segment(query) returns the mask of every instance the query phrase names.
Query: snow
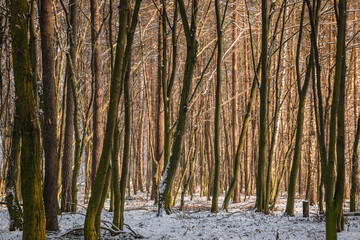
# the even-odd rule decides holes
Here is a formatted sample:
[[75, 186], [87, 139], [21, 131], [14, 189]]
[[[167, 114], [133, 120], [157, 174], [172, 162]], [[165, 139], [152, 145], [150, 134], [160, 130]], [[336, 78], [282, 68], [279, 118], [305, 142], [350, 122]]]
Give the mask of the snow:
[[[178, 211], [178, 206], [174, 208], [171, 215], [164, 214], [163, 217], [157, 217], [156, 207], [151, 200], [146, 200], [146, 193], [142, 193], [127, 198], [125, 210], [125, 223], [129, 224], [133, 230], [148, 239], [243, 239], [290, 239], [294, 240], [307, 239], [325, 239], [325, 227], [324, 216], [318, 215], [316, 206], [310, 206], [310, 217], [306, 218], [302, 217], [302, 199], [297, 199], [295, 209], [295, 217], [288, 217], [283, 214], [286, 202], [285, 198], [281, 197], [275, 211], [269, 215], [265, 215], [254, 211], [255, 196], [240, 203], [231, 204], [228, 213], [222, 211], [218, 214], [210, 212], [211, 202], [206, 200], [206, 197], [200, 197], [196, 194], [191, 202], [188, 196], [185, 200], [185, 210], [182, 212]], [[59, 216], [60, 232], [47, 234], [48, 239], [60, 236], [66, 232], [76, 227], [82, 227], [85, 216], [85, 209], [80, 206], [78, 214], [64, 214]], [[338, 239], [360, 239], [360, 217], [346, 217], [345, 224], [345, 231], [338, 233]], [[8, 232], [9, 217], [6, 206], [0, 206], [0, 240], [5, 239], [21, 239], [22, 231]], [[104, 226], [111, 227], [108, 222], [112, 222], [112, 213], [104, 210], [102, 216]], [[106, 231], [102, 231], [102, 235], [103, 239], [119, 239], [120, 236], [112, 236]], [[82, 232], [75, 232], [71, 235], [67, 235], [69, 239], [82, 239]], [[120, 239], [132, 239], [129, 234]], [[223, 199], [219, 198], [219, 204], [222, 204]], [[104, 209], [108, 209], [108, 200]], [[125, 228], [126, 233], [130, 231]]]

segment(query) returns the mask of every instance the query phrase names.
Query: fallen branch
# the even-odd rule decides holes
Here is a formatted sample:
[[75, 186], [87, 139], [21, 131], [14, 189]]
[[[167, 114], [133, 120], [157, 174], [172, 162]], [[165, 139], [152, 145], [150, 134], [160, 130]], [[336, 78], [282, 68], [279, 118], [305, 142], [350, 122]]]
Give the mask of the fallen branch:
[[[118, 235], [123, 233], [127, 233], [126, 232], [119, 230], [115, 230], [107, 227], [101, 226], [100, 228], [104, 230], [106, 230], [110, 232], [110, 233], [114, 235]], [[77, 231], [81, 231], [79, 230], [83, 231], [85, 229], [82, 227], [77, 227], [79, 228], [75, 228], [71, 229], [60, 236], [56, 238], [62, 238], [71, 233]]]
[[360, 216], [360, 212], [344, 212], [343, 215], [346, 216]]

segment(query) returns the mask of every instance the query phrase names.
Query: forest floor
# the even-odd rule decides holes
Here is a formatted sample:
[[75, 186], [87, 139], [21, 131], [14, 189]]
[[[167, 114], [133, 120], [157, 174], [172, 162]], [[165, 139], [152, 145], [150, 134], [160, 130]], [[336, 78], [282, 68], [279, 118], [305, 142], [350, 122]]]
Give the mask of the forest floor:
[[[179, 211], [177, 206], [173, 209], [172, 214], [161, 217], [156, 217], [156, 207], [152, 201], [147, 199], [145, 194], [141, 193], [127, 198], [125, 210], [125, 223], [129, 225], [133, 231], [147, 239], [202, 239], [207, 240], [224, 239], [289, 239], [293, 240], [314, 239], [325, 239], [325, 225], [324, 216], [318, 214], [318, 206], [310, 206], [310, 217], [306, 218], [302, 217], [302, 201], [298, 199], [296, 202], [295, 217], [289, 217], [284, 215], [284, 211], [286, 203], [286, 198], [281, 197], [274, 212], [266, 215], [254, 211], [255, 196], [240, 203], [231, 204], [228, 213], [221, 211], [216, 214], [210, 212], [211, 202], [206, 200], [206, 196], [201, 198], [196, 194], [191, 202], [188, 196], [185, 200], [185, 207], [184, 211]], [[67, 213], [59, 216], [60, 232], [51, 233], [47, 233], [47, 239], [82, 239], [82, 231], [75, 231], [63, 236], [70, 230], [76, 228], [82, 228], [84, 221], [86, 211], [84, 206], [80, 206], [78, 213], [74, 214]], [[345, 231], [338, 234], [338, 239], [360, 239], [360, 217], [345, 217]], [[9, 217], [6, 206], [0, 206], [0, 240], [5, 239], [21, 239], [22, 231], [8, 232]], [[109, 232], [105, 230], [102, 231], [102, 239], [135, 239], [128, 228], [124, 228], [127, 233], [116, 236], [111, 236]], [[111, 227], [112, 213], [104, 210], [102, 216], [103, 226]], [[222, 204], [222, 198], [219, 198], [219, 205]], [[106, 209], [108, 209], [109, 202], [107, 200], [106, 205]]]

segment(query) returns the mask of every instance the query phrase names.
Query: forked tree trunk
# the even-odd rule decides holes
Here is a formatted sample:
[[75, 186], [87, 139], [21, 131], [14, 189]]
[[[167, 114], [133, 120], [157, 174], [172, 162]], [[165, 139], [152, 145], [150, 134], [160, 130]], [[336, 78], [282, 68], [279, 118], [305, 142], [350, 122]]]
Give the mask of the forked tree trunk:
[[159, 191], [158, 215], [162, 215], [163, 210], [165, 209], [166, 213], [170, 213], [170, 207], [171, 201], [170, 196], [172, 188], [182, 149], [182, 139], [185, 131], [186, 119], [188, 108], [188, 99], [190, 94], [196, 60], [197, 49], [196, 32], [197, 13], [198, 9], [197, 0], [193, 0], [192, 8], [191, 25], [189, 24], [186, 12], [186, 8], [183, 0], [178, 0], [179, 8], [185, 34], [187, 46], [187, 53], [184, 73], [183, 84], [177, 122], [172, 148], [172, 154], [167, 165], [166, 165], [162, 180], [160, 184]]
[[[95, 179], [93, 190], [89, 202], [86, 215], [84, 227], [84, 234], [86, 239], [96, 240], [96, 237], [95, 229], [98, 234], [100, 231], [100, 216], [108, 189], [108, 185], [110, 173], [110, 165], [109, 167], [111, 151], [113, 147], [115, 130], [118, 113], [118, 108], [123, 84], [126, 77], [125, 74], [127, 68], [130, 60], [132, 43], [133, 43], [134, 34], [138, 20], [138, 16], [141, 0], [137, 0], [134, 9], [130, 24], [129, 22], [131, 11], [129, 3], [127, 0], [121, 0], [119, 7], [119, 29], [117, 43], [116, 55], [114, 67], [111, 78], [110, 91], [110, 102], [107, 117], [106, 131], [105, 132], [103, 148], [98, 170]], [[125, 48], [125, 41], [126, 33], [128, 33], [126, 41], [127, 43]]]

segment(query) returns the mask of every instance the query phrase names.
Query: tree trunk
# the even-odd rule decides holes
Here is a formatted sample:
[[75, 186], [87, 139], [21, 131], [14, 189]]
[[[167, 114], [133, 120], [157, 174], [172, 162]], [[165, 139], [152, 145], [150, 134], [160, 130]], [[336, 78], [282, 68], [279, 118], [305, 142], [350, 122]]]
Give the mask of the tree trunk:
[[94, 97], [93, 114], [93, 143], [91, 175], [92, 183], [93, 184], [95, 179], [96, 173], [100, 160], [103, 141], [103, 90], [102, 69], [100, 37], [100, 22], [99, 5], [98, 0], [90, 0], [91, 16], [91, 35], [92, 57], [92, 62], [91, 66], [92, 70], [92, 76]]
[[43, 192], [45, 209], [46, 223], [46, 230], [56, 231], [59, 229], [57, 217], [57, 209], [58, 205], [57, 198], [57, 188], [53, 188], [57, 185], [58, 178], [57, 151], [57, 117], [56, 94], [55, 76], [54, 55], [53, 43], [52, 20], [52, 1], [41, 0], [40, 26], [41, 34], [42, 60], [43, 99], [44, 107], [44, 127], [43, 138], [45, 157], [45, 171], [44, 190]]
[[196, 59], [197, 50], [196, 33], [196, 18], [198, 9], [197, 0], [193, 0], [192, 10], [191, 25], [189, 25], [185, 6], [183, 0], [179, 0], [178, 4], [186, 38], [187, 48], [187, 53], [184, 74], [183, 83], [177, 123], [172, 148], [172, 154], [166, 167], [163, 176], [159, 189], [158, 215], [162, 215], [163, 210], [165, 209], [166, 213], [170, 213], [170, 195], [182, 149], [182, 139], [185, 131], [186, 119], [188, 108], [188, 100], [190, 93]]
[[120, 163], [119, 159], [121, 134], [119, 130], [119, 125], [118, 121], [115, 128], [114, 139], [114, 144], [111, 157], [112, 161], [112, 173], [111, 177], [112, 185], [114, 193], [114, 208], [113, 223], [118, 229], [120, 225], [120, 192], [119, 179]]
[[[74, 162], [73, 144], [74, 132], [74, 100], [72, 88], [71, 84], [71, 71], [67, 63], [66, 82], [66, 87], [67, 89], [65, 126], [64, 141], [64, 151], [62, 165], [62, 187], [61, 212], [67, 212], [71, 211], [72, 196], [71, 192], [72, 184], [72, 170]], [[76, 64], [76, 56], [78, 24], [78, 0], [70, 0], [69, 4], [70, 12], [70, 21], [71, 29], [70, 36], [68, 36], [70, 40], [70, 56], [72, 61], [73, 69], [75, 72]]]
[[12, 18], [10, 18], [10, 24], [12, 43], [13, 68], [15, 85], [15, 106], [19, 119], [19, 123], [22, 142], [21, 149], [21, 184], [23, 203], [24, 216], [23, 239], [45, 239], [45, 216], [43, 202], [41, 179], [40, 137], [40, 131], [37, 118], [34, 88], [33, 84], [35, 80], [31, 70], [30, 61], [30, 55], [28, 45], [28, 23], [27, 19], [28, 9], [27, 1], [21, 0], [15, 0], [10, 2], [10, 11]]
[[[135, 6], [131, 21], [131, 26], [128, 22], [130, 15], [129, 2], [126, 0], [121, 0], [119, 7], [119, 27], [115, 63], [111, 78], [110, 91], [110, 102], [107, 117], [107, 121], [103, 147], [98, 170], [95, 179], [93, 190], [89, 202], [86, 215], [84, 227], [84, 234], [86, 239], [94, 240], [96, 239], [95, 228], [100, 229], [100, 221], [98, 221], [100, 216], [107, 191], [108, 191], [107, 186], [104, 186], [108, 178], [110, 157], [113, 146], [114, 135], [118, 111], [119, 102], [126, 70], [129, 63], [132, 43], [138, 19], [138, 14], [140, 7], [141, 0], [137, 0]], [[128, 33], [126, 41], [127, 43], [125, 48], [125, 40], [127, 29]], [[126, 28], [130, 25], [129, 29]]]
[[215, 0], [216, 17], [217, 35], [217, 47], [218, 51], [217, 54], [216, 87], [216, 93], [215, 114], [215, 118], [214, 123], [215, 127], [214, 134], [215, 132], [214, 143], [215, 169], [214, 180], [213, 194], [211, 212], [218, 212], [218, 197], [219, 187], [220, 165], [220, 117], [221, 105], [220, 107], [221, 99], [221, 82], [222, 76], [221, 78], [222, 56], [222, 31], [221, 14], [220, 9], [219, 0]]
[[266, 0], [262, 0], [262, 30], [261, 53], [261, 77], [260, 100], [260, 118], [259, 141], [259, 150], [258, 169], [256, 181], [256, 210], [262, 212], [265, 208], [265, 194], [266, 188], [265, 177], [266, 153], [268, 133], [268, 89], [267, 68], [268, 56], [267, 52], [268, 46], [267, 47], [268, 41], [268, 8], [267, 6], [268, 4]]
[[10, 222], [9, 229], [10, 231], [14, 231], [18, 229], [22, 229], [23, 223], [23, 215], [21, 207], [19, 201], [19, 194], [17, 190], [18, 178], [20, 166], [20, 152], [21, 140], [20, 131], [19, 120], [15, 115], [12, 133], [11, 150], [10, 155], [8, 158], [7, 164], [6, 187], [6, 196], [5, 198], [10, 218]]

